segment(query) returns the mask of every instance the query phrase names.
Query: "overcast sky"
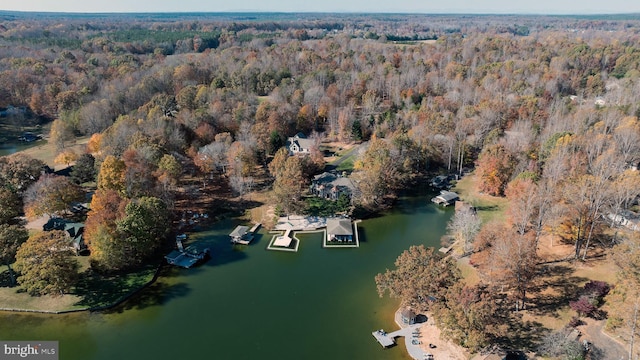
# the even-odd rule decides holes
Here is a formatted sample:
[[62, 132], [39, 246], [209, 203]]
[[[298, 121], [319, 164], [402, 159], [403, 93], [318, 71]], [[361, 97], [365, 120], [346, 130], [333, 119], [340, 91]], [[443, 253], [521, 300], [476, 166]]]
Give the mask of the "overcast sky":
[[216, 0], [44, 0], [0, 0], [0, 10], [75, 12], [218, 12], [241, 11], [294, 12], [394, 12], [427, 13], [506, 13], [551, 14], [636, 13], [640, 13], [640, 0], [543, 0], [518, 1], [510, 0], [363, 0]]

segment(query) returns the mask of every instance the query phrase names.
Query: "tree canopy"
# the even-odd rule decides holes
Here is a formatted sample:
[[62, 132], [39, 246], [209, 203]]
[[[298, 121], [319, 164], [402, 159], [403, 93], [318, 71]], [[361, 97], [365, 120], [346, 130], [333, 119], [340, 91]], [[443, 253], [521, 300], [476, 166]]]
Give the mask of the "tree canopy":
[[420, 311], [429, 308], [429, 304], [434, 301], [442, 301], [446, 296], [447, 290], [460, 280], [461, 275], [454, 260], [450, 257], [442, 258], [436, 254], [433, 248], [426, 248], [422, 245], [411, 247], [400, 255], [395, 262], [395, 269], [376, 275], [375, 279], [378, 291], [381, 297], [388, 292], [391, 297], [398, 298], [403, 305], [410, 306]]
[[73, 253], [71, 244], [65, 231], [53, 230], [36, 234], [23, 243], [18, 250], [16, 256], [15, 268], [20, 274], [17, 280], [30, 295], [60, 295], [70, 292], [78, 276], [79, 265]]
[[67, 177], [46, 174], [41, 176], [39, 180], [28, 188], [24, 195], [25, 209], [25, 213], [29, 216], [39, 216], [45, 214], [50, 216], [58, 212], [65, 212], [70, 210], [74, 202], [83, 202], [85, 198], [84, 191]]

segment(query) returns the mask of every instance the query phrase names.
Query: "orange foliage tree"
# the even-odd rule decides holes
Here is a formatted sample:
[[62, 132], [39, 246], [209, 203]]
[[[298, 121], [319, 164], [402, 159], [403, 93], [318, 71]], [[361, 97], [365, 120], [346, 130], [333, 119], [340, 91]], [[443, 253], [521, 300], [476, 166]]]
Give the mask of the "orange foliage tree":
[[479, 180], [479, 190], [493, 196], [500, 196], [504, 195], [504, 191], [514, 169], [515, 163], [514, 157], [502, 144], [497, 144], [486, 147], [481, 153], [477, 162], [477, 173]]

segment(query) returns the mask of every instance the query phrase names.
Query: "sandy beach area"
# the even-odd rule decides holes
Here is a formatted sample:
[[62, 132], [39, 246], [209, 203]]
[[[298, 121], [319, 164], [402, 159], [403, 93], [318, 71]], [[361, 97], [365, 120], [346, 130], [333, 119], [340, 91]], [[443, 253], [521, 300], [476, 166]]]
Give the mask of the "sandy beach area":
[[[469, 355], [461, 346], [457, 345], [452, 342], [442, 338], [440, 329], [435, 324], [435, 322], [430, 313], [426, 313], [427, 320], [420, 328], [420, 336], [417, 338], [422, 342], [421, 347], [426, 354], [429, 353], [433, 355], [434, 359], [441, 360], [464, 360], [468, 359]], [[436, 346], [431, 348], [429, 344]]]

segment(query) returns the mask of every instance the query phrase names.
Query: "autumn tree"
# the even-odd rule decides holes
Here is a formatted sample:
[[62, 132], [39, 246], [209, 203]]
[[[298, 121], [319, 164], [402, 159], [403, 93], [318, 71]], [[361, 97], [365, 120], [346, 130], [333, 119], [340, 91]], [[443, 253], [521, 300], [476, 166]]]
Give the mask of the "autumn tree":
[[395, 197], [395, 192], [402, 181], [402, 174], [398, 169], [397, 159], [393, 157], [391, 145], [387, 141], [375, 138], [371, 140], [369, 147], [355, 163], [354, 168], [353, 178], [360, 191], [360, 198], [359, 200], [364, 207], [372, 209], [387, 206], [390, 198]]
[[78, 159], [78, 156], [74, 151], [70, 150], [66, 150], [61, 152], [55, 157], [54, 162], [55, 163], [59, 165], [65, 165], [68, 167], [70, 164]]
[[391, 297], [399, 299], [404, 306], [409, 306], [420, 311], [428, 308], [430, 302], [434, 300], [438, 301], [445, 298], [447, 290], [459, 281], [461, 276], [454, 259], [450, 257], [440, 258], [435, 252], [433, 248], [426, 248], [422, 245], [411, 247], [403, 252], [395, 261], [395, 269], [391, 270], [387, 269], [385, 273], [381, 273], [375, 276], [378, 293], [381, 297], [388, 292]]
[[126, 167], [124, 162], [114, 156], [110, 155], [105, 158], [100, 167], [98, 175], [97, 185], [98, 189], [111, 189], [119, 191], [124, 191], [125, 185], [125, 171]]
[[154, 190], [156, 186], [156, 179], [153, 175], [157, 168], [156, 164], [161, 153], [155, 146], [142, 145], [136, 148], [129, 148], [123, 154], [122, 159], [125, 165], [124, 178], [124, 190], [126, 195], [131, 198], [145, 196], [149, 196], [155, 194]]
[[7, 266], [12, 281], [15, 285], [15, 276], [13, 270], [10, 265], [16, 260], [16, 254], [18, 249], [28, 238], [28, 232], [23, 226], [19, 225], [0, 224], [0, 261], [2, 264]]
[[481, 284], [473, 286], [467, 286], [462, 282], [457, 282], [445, 292], [445, 297], [433, 305], [433, 311], [435, 320], [442, 332], [443, 336], [472, 351], [476, 351], [489, 345], [507, 333], [507, 326], [503, 312], [495, 298], [496, 290]]
[[[299, 156], [288, 156], [282, 165], [276, 169], [276, 165], [272, 166], [276, 171], [273, 186], [273, 195], [276, 203], [285, 213], [289, 214], [302, 208], [301, 198], [304, 190], [306, 181], [303, 176], [302, 161]], [[275, 155], [277, 156], [280, 152]]]
[[3, 187], [8, 189], [17, 193], [22, 193], [32, 184], [36, 182], [45, 168], [45, 164], [41, 161], [30, 157], [21, 153], [17, 153], [8, 156], [0, 157], [0, 183]]
[[519, 234], [523, 235], [532, 228], [535, 220], [535, 211], [538, 204], [537, 199], [537, 187], [533, 179], [525, 177], [519, 177], [508, 183], [505, 192], [506, 197], [509, 201], [509, 205], [507, 211], [509, 221]]
[[174, 156], [169, 154], [165, 154], [158, 162], [158, 167], [155, 173], [159, 183], [162, 184], [165, 189], [176, 184], [182, 172], [182, 166], [178, 160]]
[[526, 306], [527, 293], [531, 287], [536, 274], [537, 260], [535, 241], [535, 237], [532, 233], [528, 233], [521, 235], [505, 227], [502, 231], [493, 233], [494, 237], [490, 239], [489, 254], [488, 263], [484, 270], [487, 276], [493, 283], [497, 284], [506, 285], [512, 292], [516, 310], [524, 309]]
[[632, 359], [638, 356], [638, 350], [635, 344], [640, 333], [640, 234], [634, 231], [631, 235], [614, 248], [612, 259], [614, 264], [618, 267], [616, 284], [613, 289], [606, 298], [606, 301], [609, 305], [609, 317], [607, 323], [607, 327], [611, 329], [620, 330], [624, 339], [628, 345], [628, 358]]
[[162, 200], [152, 197], [143, 197], [132, 201], [126, 205], [124, 217], [120, 219], [116, 220], [116, 227], [120, 240], [120, 246], [125, 253], [124, 261], [127, 267], [134, 267], [141, 264], [155, 254], [157, 250], [161, 247], [169, 231], [169, 213], [166, 205]]
[[628, 209], [636, 198], [640, 195], [640, 188], [636, 185], [640, 183], [640, 172], [629, 169], [617, 175], [613, 180], [612, 186], [609, 190], [610, 201], [606, 204], [610, 210], [613, 217], [610, 222], [612, 226], [616, 224], [622, 211]]
[[228, 165], [227, 153], [232, 143], [224, 137], [218, 136], [222, 134], [217, 134], [217, 138], [215, 141], [199, 149], [197, 154], [194, 158], [194, 162], [203, 173], [209, 174], [212, 179], [214, 172], [219, 171], [226, 172], [226, 168]]
[[73, 254], [71, 243], [65, 231], [56, 230], [39, 233], [31, 237], [21, 245], [16, 254], [16, 260], [14, 267], [20, 274], [17, 280], [26, 291], [33, 296], [48, 295], [62, 295], [69, 292], [77, 280], [79, 265]]
[[94, 133], [89, 139], [89, 140], [87, 144], [87, 151], [91, 153], [98, 153], [101, 149], [102, 137], [103, 137], [101, 133]]
[[232, 143], [227, 152], [227, 176], [232, 189], [241, 196], [250, 191], [253, 184], [253, 176], [255, 172], [255, 168], [257, 164], [257, 160], [255, 148], [251, 142], [247, 141], [236, 141]]
[[46, 174], [41, 176], [39, 180], [28, 188], [24, 195], [25, 213], [29, 216], [40, 216], [45, 214], [50, 216], [55, 213], [69, 211], [74, 203], [83, 201], [85, 197], [84, 191], [77, 185], [69, 180], [69, 178], [50, 174]]
[[83, 183], [95, 181], [96, 177], [95, 160], [94, 156], [90, 154], [82, 154], [77, 160], [71, 171], [70, 175], [73, 181], [77, 184], [83, 184]]
[[289, 157], [289, 150], [283, 147], [276, 152], [272, 160], [268, 166], [269, 171], [272, 177], [276, 178], [284, 170], [286, 161]]
[[493, 196], [503, 196], [507, 184], [510, 179], [514, 169], [515, 161], [513, 156], [502, 144], [495, 144], [484, 148], [477, 161], [477, 175], [479, 179], [479, 190]]
[[98, 189], [93, 196], [85, 225], [84, 237], [90, 251], [90, 260], [93, 268], [98, 269], [116, 269], [125, 266], [121, 262], [125, 259], [124, 248], [119, 244], [120, 240], [116, 227], [116, 221], [124, 216], [124, 209], [127, 202], [117, 191], [108, 189]]
[[17, 193], [10, 190], [6, 188], [0, 187], [0, 224], [4, 224], [8, 223], [13, 222], [16, 217], [20, 215], [21, 211], [22, 205], [20, 198]]
[[52, 122], [50, 133], [50, 140], [55, 146], [57, 151], [61, 151], [66, 147], [66, 143], [74, 139], [73, 129], [68, 122], [64, 121], [60, 119], [57, 119]]

